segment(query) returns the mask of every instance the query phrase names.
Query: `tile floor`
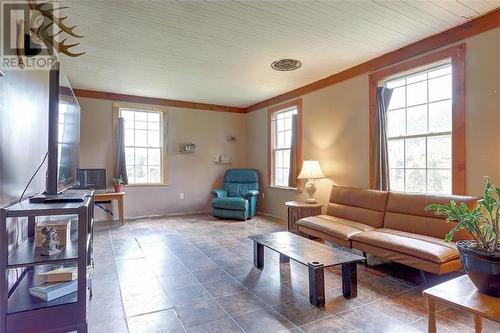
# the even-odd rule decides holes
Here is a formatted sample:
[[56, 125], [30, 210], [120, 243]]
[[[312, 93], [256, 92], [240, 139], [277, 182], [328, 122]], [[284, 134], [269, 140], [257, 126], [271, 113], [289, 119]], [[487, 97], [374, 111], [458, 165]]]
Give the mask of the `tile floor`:
[[[89, 329], [91, 333], [145, 333], [210, 332], [214, 333], [237, 332], [259, 333], [276, 332], [409, 332], [426, 332], [427, 322], [425, 304], [418, 285], [412, 283], [419, 278], [415, 271], [401, 273], [401, 267], [388, 265], [383, 268], [371, 269], [360, 265], [358, 269], [358, 298], [346, 301], [341, 294], [341, 279], [337, 268], [325, 272], [327, 299], [325, 308], [317, 308], [308, 303], [307, 269], [297, 263], [279, 264], [277, 253], [265, 250], [266, 262], [262, 272], [252, 266], [252, 243], [247, 237], [254, 234], [285, 230], [285, 223], [258, 216], [246, 222], [214, 220], [209, 214], [133, 221], [121, 226], [116, 223], [98, 222], [95, 228], [95, 251], [94, 296], [89, 308]], [[452, 308], [440, 307], [438, 317], [438, 332], [473, 332], [471, 317]], [[500, 332], [500, 326], [490, 321], [484, 321], [484, 332]]]

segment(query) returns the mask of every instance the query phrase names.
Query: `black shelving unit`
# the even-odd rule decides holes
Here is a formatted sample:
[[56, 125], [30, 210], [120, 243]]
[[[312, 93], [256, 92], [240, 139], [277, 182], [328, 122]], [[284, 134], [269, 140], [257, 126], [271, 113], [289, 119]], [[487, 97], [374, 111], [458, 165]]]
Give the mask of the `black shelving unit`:
[[[94, 212], [94, 196], [92, 191], [84, 191], [86, 196], [84, 202], [54, 203], [31, 203], [27, 200], [9, 207], [0, 209], [0, 270], [4, 275], [0, 280], [0, 333], [43, 332], [48, 331], [52, 333], [74, 331], [87, 333], [87, 311], [88, 298], [87, 289], [90, 284], [88, 280], [87, 267], [93, 265], [92, 255]], [[69, 265], [76, 266], [78, 270], [78, 291], [49, 302], [45, 302], [29, 294], [29, 288], [34, 286], [34, 277], [35, 269], [42, 269], [50, 265]], [[61, 216], [62, 215], [77, 216], [77, 230], [72, 230], [70, 239], [57, 255], [50, 256], [41, 256], [35, 247], [34, 238], [35, 226], [37, 217]], [[18, 248], [9, 252], [7, 229], [7, 221], [14, 218], [24, 218], [28, 237]], [[9, 289], [8, 274], [8, 269], [22, 269], [22, 273], [14, 286]]]

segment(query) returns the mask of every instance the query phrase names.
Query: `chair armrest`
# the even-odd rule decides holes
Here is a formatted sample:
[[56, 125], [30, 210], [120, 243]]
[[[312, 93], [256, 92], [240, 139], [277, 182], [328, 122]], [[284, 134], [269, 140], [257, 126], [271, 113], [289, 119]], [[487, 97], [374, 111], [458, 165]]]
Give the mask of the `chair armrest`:
[[255, 190], [250, 190], [246, 193], [245, 193], [244, 197], [248, 197], [257, 196], [259, 193], [259, 191]]
[[211, 191], [211, 193], [214, 197], [218, 198], [227, 197], [227, 191], [226, 191], [222, 189], [215, 189]]

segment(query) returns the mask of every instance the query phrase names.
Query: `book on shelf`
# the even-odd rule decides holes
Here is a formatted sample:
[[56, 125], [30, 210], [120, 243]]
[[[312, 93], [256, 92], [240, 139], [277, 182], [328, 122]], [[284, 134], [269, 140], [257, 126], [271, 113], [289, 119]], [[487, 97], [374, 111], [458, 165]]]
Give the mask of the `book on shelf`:
[[36, 273], [34, 277], [35, 284], [40, 285], [45, 283], [58, 282], [65, 282], [75, 280], [77, 279], [77, 267], [61, 267], [46, 272], [40, 273]]
[[74, 280], [69, 282], [63, 282], [47, 283], [40, 286], [33, 287], [29, 289], [29, 293], [33, 296], [42, 300], [48, 302], [61, 297], [72, 293], [77, 291], [78, 287], [78, 280]]

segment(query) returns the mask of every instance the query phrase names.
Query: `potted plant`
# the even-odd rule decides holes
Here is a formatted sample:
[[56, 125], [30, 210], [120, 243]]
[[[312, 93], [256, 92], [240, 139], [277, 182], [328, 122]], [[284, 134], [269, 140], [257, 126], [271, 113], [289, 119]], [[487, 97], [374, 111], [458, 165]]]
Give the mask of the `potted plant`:
[[122, 175], [118, 176], [120, 177], [114, 177], [112, 181], [114, 186], [114, 191], [118, 193], [118, 192], [122, 192], [122, 189], [125, 182]]
[[450, 242], [457, 231], [463, 229], [467, 230], [472, 236], [473, 240], [461, 240], [456, 243], [458, 249], [460, 253], [460, 258], [465, 271], [471, 280], [480, 292], [496, 297], [500, 297], [500, 244], [499, 240], [500, 234], [499, 226], [500, 222], [500, 189], [491, 183], [490, 179], [486, 178], [484, 193], [482, 199], [478, 200], [478, 205], [474, 209], [470, 209], [464, 204], [457, 205], [453, 200], [447, 204], [443, 205], [434, 204], [426, 207], [426, 210], [433, 210], [436, 215], [445, 215], [447, 222], [453, 221], [458, 222], [445, 237], [445, 241]]

